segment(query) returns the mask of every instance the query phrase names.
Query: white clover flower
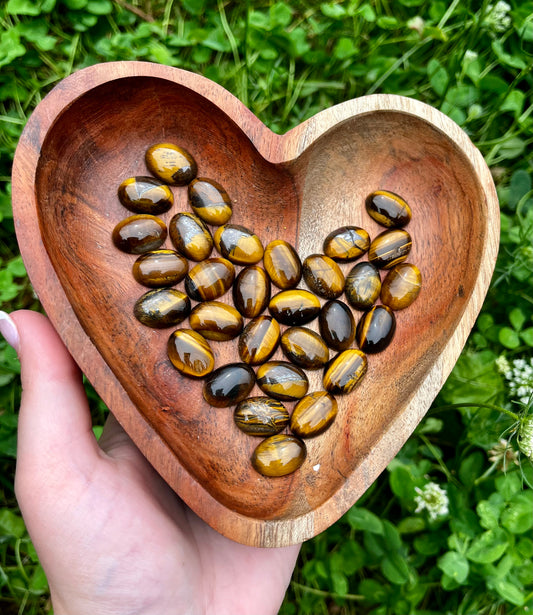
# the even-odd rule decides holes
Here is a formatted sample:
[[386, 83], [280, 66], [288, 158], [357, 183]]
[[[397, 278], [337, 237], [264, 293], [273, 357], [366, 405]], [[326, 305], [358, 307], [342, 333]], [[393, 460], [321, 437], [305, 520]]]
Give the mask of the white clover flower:
[[423, 18], [418, 15], [408, 20], [407, 24], [408, 28], [409, 28], [416, 31], [420, 34], [422, 34], [424, 30], [425, 26], [425, 22]]
[[414, 499], [417, 506], [415, 513], [427, 510], [431, 520], [434, 520], [441, 516], [447, 515], [449, 511], [448, 507], [449, 501], [446, 491], [440, 487], [437, 483], [429, 482], [421, 489], [416, 486], [415, 490], [417, 494]]
[[522, 419], [518, 433], [518, 445], [521, 452], [528, 458], [533, 461], [533, 416], [530, 415]]
[[470, 63], [474, 61], [478, 58], [478, 53], [472, 50], [468, 49], [467, 49], [464, 54], [464, 60], [466, 63]]
[[499, 33], [504, 32], [511, 26], [512, 22], [511, 16], [509, 14], [511, 7], [507, 2], [500, 0], [494, 5], [488, 5], [487, 10], [487, 14], [485, 18], [484, 23], [488, 28], [494, 32]]
[[508, 440], [502, 438], [493, 448], [488, 451], [488, 458], [490, 462], [495, 463], [500, 469], [505, 470], [509, 463], [514, 463], [515, 465], [519, 465], [518, 456], [517, 452], [511, 446]]
[[[510, 363], [503, 357], [499, 357], [496, 361], [498, 368], [503, 374], [508, 384], [511, 397], [523, 404], [529, 404], [533, 396], [533, 358], [529, 359], [529, 362], [523, 358], [515, 359]], [[504, 361], [507, 361], [508, 368], [506, 368]]]
[[496, 359], [495, 363], [497, 367], [499, 372], [504, 375], [510, 372], [511, 370], [511, 366], [509, 362], [505, 356], [501, 355]]

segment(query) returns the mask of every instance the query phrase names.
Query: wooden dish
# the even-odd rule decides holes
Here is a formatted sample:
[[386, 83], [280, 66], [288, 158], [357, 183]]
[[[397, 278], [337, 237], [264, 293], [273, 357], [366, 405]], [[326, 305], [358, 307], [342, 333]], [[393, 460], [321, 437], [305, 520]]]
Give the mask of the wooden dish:
[[[13, 205], [19, 245], [32, 282], [45, 310], [78, 364], [143, 453], [178, 495], [215, 530], [241, 543], [258, 546], [284, 546], [313, 537], [337, 520], [365, 491], [395, 455], [426, 412], [453, 367], [481, 307], [495, 264], [499, 233], [498, 203], [491, 175], [479, 152], [457, 125], [434, 108], [400, 96], [375, 95], [352, 100], [324, 111], [280, 137], [269, 130], [231, 94], [201, 76], [165, 66], [136, 62], [100, 64], [78, 72], [58, 84], [33, 113], [17, 147], [13, 172]], [[414, 240], [409, 261], [420, 266], [424, 289], [413, 305], [397, 314], [397, 332], [392, 344], [382, 353], [370, 356], [368, 373], [353, 394], [339, 398], [339, 414], [331, 429], [308, 442], [308, 458], [298, 471], [284, 478], [264, 478], [251, 467], [250, 456], [258, 441], [235, 428], [231, 408], [211, 408], [202, 398], [200, 382], [180, 376], [167, 359], [166, 343], [171, 330], [155, 330], [140, 325], [133, 316], [133, 304], [145, 290], [130, 275], [134, 256], [119, 252], [110, 241], [113, 227], [129, 214], [115, 196], [119, 183], [127, 177], [147, 174], [143, 154], [151, 144], [166, 141], [189, 149], [198, 162], [200, 176], [213, 178], [226, 188], [234, 204], [233, 222], [254, 230], [265, 243], [277, 238], [292, 242], [302, 258], [322, 250], [323, 239], [334, 229], [347, 224], [364, 227], [372, 237], [383, 230], [367, 216], [364, 197], [378, 188], [400, 193], [412, 207], [413, 217], [408, 229]], [[235, 342], [214, 343], [217, 365], [238, 360]], [[175, 188], [175, 208], [161, 216], [167, 222], [176, 210], [188, 210], [186, 188]], [[321, 387], [319, 373], [311, 387]], [[222, 299], [231, 303], [231, 293]]]

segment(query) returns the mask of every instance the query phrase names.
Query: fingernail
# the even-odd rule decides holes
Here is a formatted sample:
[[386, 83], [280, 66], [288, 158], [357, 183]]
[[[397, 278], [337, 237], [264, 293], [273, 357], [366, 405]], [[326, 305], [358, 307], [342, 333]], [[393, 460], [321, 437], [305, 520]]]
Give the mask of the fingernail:
[[18, 331], [14, 321], [12, 319], [6, 312], [0, 311], [0, 334], [4, 337], [5, 341], [18, 352], [20, 340]]

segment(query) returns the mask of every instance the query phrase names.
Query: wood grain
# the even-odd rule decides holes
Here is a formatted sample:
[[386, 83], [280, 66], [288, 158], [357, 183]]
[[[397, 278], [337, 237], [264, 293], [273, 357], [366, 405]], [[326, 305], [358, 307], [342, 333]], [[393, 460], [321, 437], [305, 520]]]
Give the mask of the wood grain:
[[[456, 124], [436, 110], [412, 99], [388, 95], [372, 95], [329, 108], [282, 136], [272, 133], [230, 93], [201, 76], [168, 67], [136, 61], [96, 65], [66, 78], [37, 106], [18, 144], [13, 169], [13, 205], [19, 246], [33, 285], [52, 322], [87, 377], [150, 462], [183, 500], [214, 529], [237, 541], [254, 546], [282, 546], [306, 540], [335, 522], [364, 492], [389, 463], [426, 412], [453, 367], [481, 308], [494, 268], [499, 238], [498, 204], [493, 182], [482, 156]], [[110, 241], [113, 227], [128, 214], [115, 197], [119, 183], [129, 176], [146, 174], [144, 151], [161, 140], [187, 148], [197, 160], [200, 174], [224, 185], [234, 204], [233, 222], [254, 230], [264, 243], [281, 238], [295, 245], [301, 257], [321, 251], [325, 235], [346, 223], [364, 227], [373, 238], [381, 229], [364, 210], [364, 196], [379, 188], [402, 194], [414, 212], [408, 229], [414, 240], [409, 261], [420, 267], [424, 286], [415, 304], [397, 314], [397, 335], [388, 350], [369, 358], [369, 372], [352, 395], [338, 398], [339, 414], [331, 429], [308, 443], [308, 457], [300, 471], [275, 480], [258, 475], [250, 465], [250, 456], [258, 441], [235, 428], [230, 408], [210, 408], [201, 396], [201, 383], [181, 376], [168, 361], [165, 344], [171, 331], [143, 328], [133, 317], [132, 306], [144, 291], [131, 274], [134, 257], [119, 252]], [[238, 359], [236, 342], [213, 343], [217, 366]], [[176, 202], [172, 210], [160, 217], [167, 222], [176, 211], [188, 210], [185, 188], [173, 188]], [[320, 375], [311, 378], [313, 388], [319, 388]], [[232, 303], [230, 291], [222, 300]]]

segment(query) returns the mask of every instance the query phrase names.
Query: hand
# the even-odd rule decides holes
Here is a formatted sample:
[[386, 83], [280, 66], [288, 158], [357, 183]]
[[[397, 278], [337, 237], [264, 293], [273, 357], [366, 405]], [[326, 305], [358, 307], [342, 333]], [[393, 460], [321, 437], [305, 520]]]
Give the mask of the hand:
[[21, 311], [12, 315], [10, 338], [19, 337], [15, 342], [21, 361], [23, 392], [20, 410], [16, 492], [22, 513], [48, 579], [55, 615], [164, 614], [261, 615], [277, 613], [293, 570], [299, 547], [268, 549], [245, 547], [221, 536], [197, 517], [158, 476], [111, 414], [99, 443], [93, 435], [89, 410], [79, 370], [46, 318], [37, 313]]

